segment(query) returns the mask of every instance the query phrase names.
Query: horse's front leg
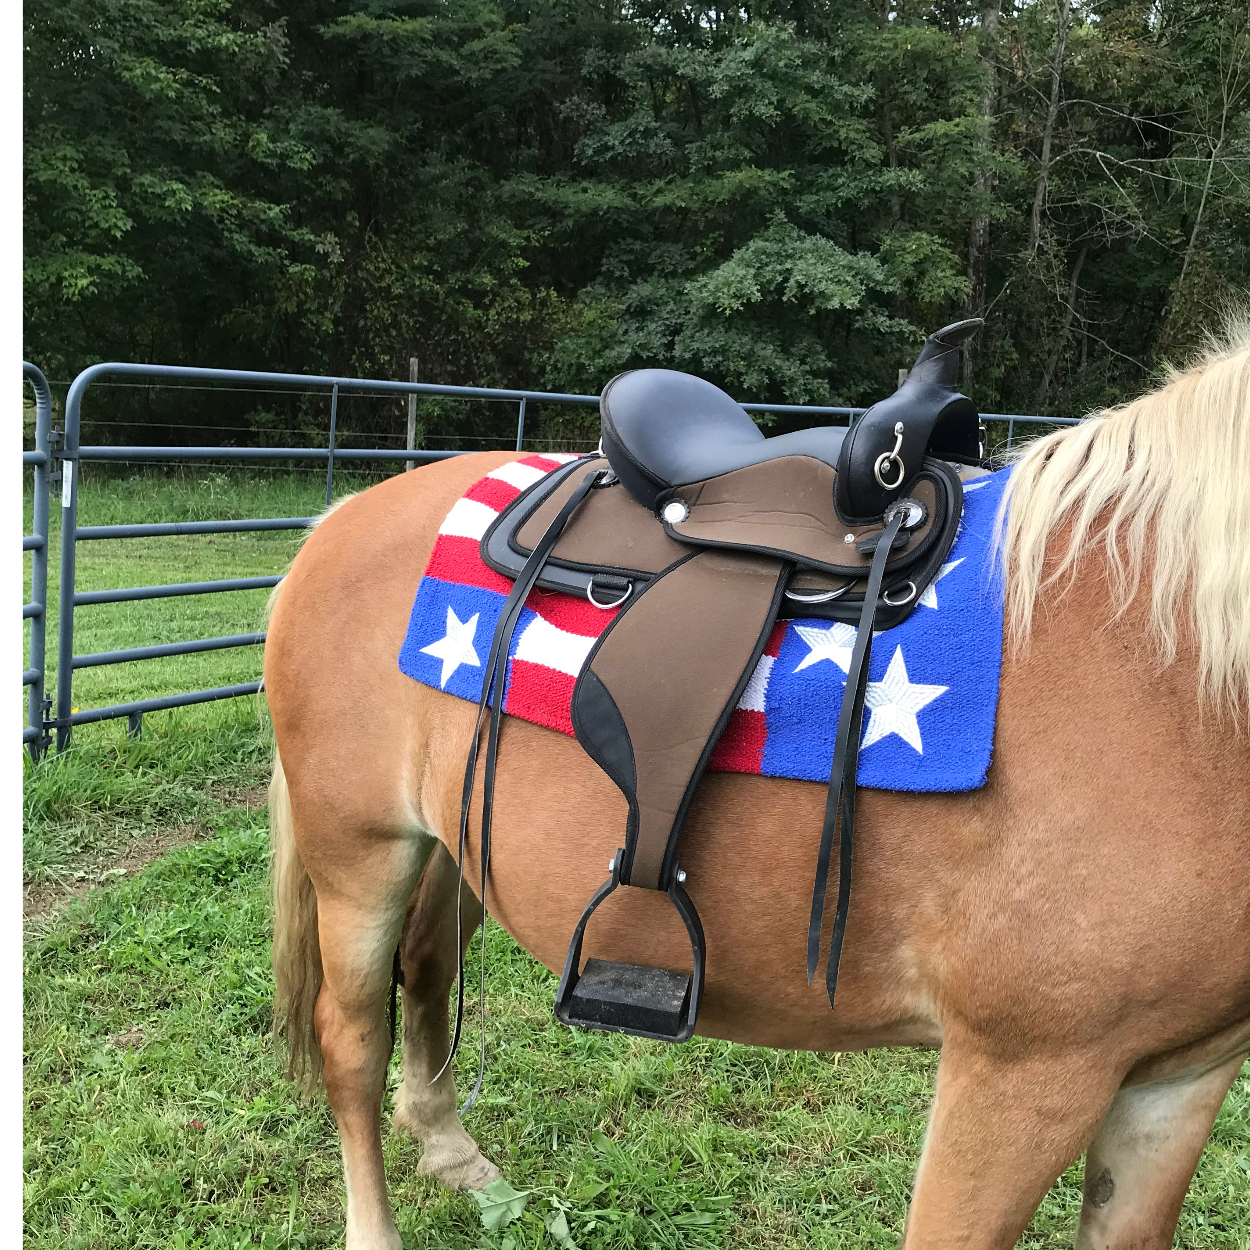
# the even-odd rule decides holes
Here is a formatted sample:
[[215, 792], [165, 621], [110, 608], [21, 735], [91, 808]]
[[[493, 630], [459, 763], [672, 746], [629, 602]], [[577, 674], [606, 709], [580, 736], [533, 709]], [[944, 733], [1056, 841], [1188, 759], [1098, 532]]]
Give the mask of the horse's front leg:
[[[419, 1169], [450, 1187], [481, 1190], [500, 1175], [498, 1168], [483, 1155], [458, 1118], [456, 1084], [450, 1067], [431, 1085], [432, 1078], [443, 1068], [449, 1049], [449, 991], [456, 975], [456, 898], [459, 879], [455, 861], [440, 843], [428, 863], [408, 910], [401, 947], [403, 978], [403, 1077], [392, 1121], [395, 1129], [419, 1139], [425, 1146]], [[482, 917], [481, 904], [466, 885], [461, 887], [462, 937], [466, 948]]]
[[903, 1242], [904, 1250], [1007, 1250], [1014, 1247], [1048, 1188], [1086, 1146], [1112, 1099], [1121, 1076], [1094, 1056], [1051, 1055], [1010, 1059], [986, 1054], [974, 1042], [948, 1036], [944, 1041], [930, 1125], [917, 1175]]

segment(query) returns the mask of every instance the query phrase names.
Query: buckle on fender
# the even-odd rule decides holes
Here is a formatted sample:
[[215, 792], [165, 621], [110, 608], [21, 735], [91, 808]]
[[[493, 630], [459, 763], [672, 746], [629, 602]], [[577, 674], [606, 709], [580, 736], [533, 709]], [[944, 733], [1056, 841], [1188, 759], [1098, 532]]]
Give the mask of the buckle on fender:
[[666, 892], [686, 927], [692, 946], [692, 972], [688, 974], [649, 966], [591, 958], [581, 967], [581, 951], [587, 922], [602, 902], [618, 888], [624, 852], [621, 848], [610, 864], [610, 876], [591, 898], [574, 931], [553, 1009], [557, 1019], [566, 1025], [628, 1034], [672, 1042], [684, 1042], [692, 1036], [704, 986], [705, 942], [700, 918], [682, 884], [686, 875], [674, 864]]

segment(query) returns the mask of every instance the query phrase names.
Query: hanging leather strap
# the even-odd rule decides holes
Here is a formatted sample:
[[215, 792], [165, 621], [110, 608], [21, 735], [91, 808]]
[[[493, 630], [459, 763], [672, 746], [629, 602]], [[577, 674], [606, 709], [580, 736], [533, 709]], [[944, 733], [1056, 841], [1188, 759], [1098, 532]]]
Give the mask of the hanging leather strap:
[[490, 714], [484, 769], [480, 857], [480, 897], [483, 909], [482, 964], [479, 986], [479, 1012], [482, 1024], [479, 1071], [475, 1088], [459, 1112], [462, 1117], [475, 1102], [483, 1082], [485, 1054], [484, 1006], [486, 898], [498, 741], [502, 717], [510, 646], [526, 600], [557, 540], [588, 493], [605, 478], [605, 471], [597, 470], [587, 473], [538, 541], [517, 577], [502, 609], [489, 652], [463, 783], [459, 829], [457, 915], [458, 988], [454, 1029], [447, 1059], [430, 1083], [434, 1084], [448, 1068], [459, 1046], [463, 1023], [465, 971], [461, 900], [470, 814], [483, 720], [488, 705]]
[[828, 874], [834, 833], [840, 813], [840, 855], [838, 894], [826, 978], [829, 1001], [833, 1007], [850, 899], [855, 796], [858, 754], [874, 623], [886, 563], [894, 540], [906, 517], [905, 509], [897, 509], [889, 518], [873, 554], [840, 710], [816, 872], [808, 934], [807, 967], [809, 984], [813, 978], [818, 963]]

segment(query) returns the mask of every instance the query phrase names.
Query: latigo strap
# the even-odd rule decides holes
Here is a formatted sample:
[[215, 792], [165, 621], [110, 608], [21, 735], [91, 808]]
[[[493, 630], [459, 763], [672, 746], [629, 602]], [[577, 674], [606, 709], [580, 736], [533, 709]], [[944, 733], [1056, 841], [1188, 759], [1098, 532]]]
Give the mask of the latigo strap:
[[611, 477], [603, 470], [588, 472], [539, 540], [514, 583], [501, 613], [490, 648], [463, 782], [458, 847], [459, 883], [457, 897], [457, 927], [458, 989], [453, 1037], [446, 1062], [431, 1082], [437, 1081], [452, 1062], [460, 1041], [463, 1021], [465, 973], [461, 899], [469, 822], [483, 719], [487, 706], [491, 707], [484, 769], [480, 856], [480, 897], [483, 909], [482, 969], [479, 984], [479, 1012], [481, 1023], [480, 1069], [474, 1089], [459, 1113], [463, 1115], [474, 1104], [483, 1084], [485, 1056], [485, 1012], [484, 1008], [486, 897], [498, 743], [506, 685], [507, 665], [511, 642], [525, 602], [559, 536], [590, 491]]
[[853, 834], [858, 752], [874, 624], [886, 561], [892, 544], [906, 518], [906, 508], [892, 505], [885, 530], [878, 542], [871, 565], [841, 705], [818, 857], [808, 935], [808, 982], [813, 979], [819, 958], [822, 924], [833, 837], [840, 809], [840, 842], [839, 885], [826, 979], [829, 1002], [834, 1006], [840, 958], [849, 908], [853, 851]]

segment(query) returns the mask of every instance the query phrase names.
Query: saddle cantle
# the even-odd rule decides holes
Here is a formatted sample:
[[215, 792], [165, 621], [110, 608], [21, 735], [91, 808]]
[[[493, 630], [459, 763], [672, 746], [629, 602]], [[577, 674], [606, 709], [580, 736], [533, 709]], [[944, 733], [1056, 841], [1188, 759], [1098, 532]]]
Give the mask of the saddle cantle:
[[[704, 936], [677, 854], [685, 818], [711, 754], [750, 678], [776, 619], [812, 616], [855, 624], [817, 862], [808, 943], [809, 981], [820, 958], [825, 891], [835, 834], [840, 831], [838, 894], [825, 977], [832, 1006], [849, 903], [857, 754], [873, 632], [902, 622], [937, 575], [958, 531], [963, 499], [958, 465], [978, 462], [980, 421], [971, 401], [957, 391], [958, 348], [981, 323], [965, 320], [930, 335], [905, 383], [848, 429], [829, 426], [766, 438], [738, 403], [705, 380], [668, 370], [642, 369], [614, 377], [601, 395], [602, 454], [576, 460], [536, 482], [503, 511], [480, 542], [483, 561], [514, 582], [492, 644], [479, 711], [479, 728], [490, 705], [483, 821], [483, 889], [489, 861], [490, 803], [509, 643], [526, 596], [533, 586], [579, 595], [615, 615], [588, 655], [572, 695], [572, 720], [577, 739], [623, 793], [629, 809], [621, 848], [575, 929], [557, 995], [556, 1016], [567, 1023], [682, 1042], [693, 1034], [704, 979]], [[690, 973], [580, 957], [587, 925], [599, 904], [622, 885], [666, 892], [687, 929], [693, 953]], [[476, 736], [466, 772], [461, 837], [466, 836], [478, 741]]]

